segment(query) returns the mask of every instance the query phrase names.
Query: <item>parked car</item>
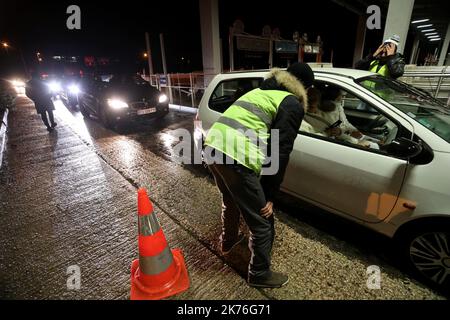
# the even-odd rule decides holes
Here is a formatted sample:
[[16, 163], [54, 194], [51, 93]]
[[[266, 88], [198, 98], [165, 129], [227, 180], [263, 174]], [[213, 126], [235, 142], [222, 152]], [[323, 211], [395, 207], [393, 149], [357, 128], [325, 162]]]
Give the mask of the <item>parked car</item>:
[[[376, 141], [380, 141], [381, 148], [369, 148], [346, 141], [337, 140], [326, 136], [299, 131], [281, 189], [285, 192], [340, 216], [350, 219], [393, 239], [399, 254], [410, 269], [430, 282], [448, 290], [450, 282], [450, 112], [439, 102], [416, 88], [395, 80], [386, 79], [370, 72], [348, 69], [324, 68], [314, 70], [317, 88], [336, 86], [344, 92], [343, 105], [347, 119], [364, 134]], [[236, 99], [246, 92], [259, 86], [268, 72], [263, 71], [220, 74], [215, 77], [206, 90], [200, 104], [195, 125], [195, 136], [205, 136], [209, 128]]]
[[136, 74], [121, 74], [119, 75], [114, 75], [106, 81], [102, 81], [101, 78], [84, 79], [79, 94], [79, 103], [80, 111], [84, 117], [89, 117], [92, 115], [98, 117], [107, 128], [112, 128], [117, 125], [125, 124], [137, 120], [144, 120], [152, 118], [162, 118], [169, 112], [168, 97], [155, 88]]

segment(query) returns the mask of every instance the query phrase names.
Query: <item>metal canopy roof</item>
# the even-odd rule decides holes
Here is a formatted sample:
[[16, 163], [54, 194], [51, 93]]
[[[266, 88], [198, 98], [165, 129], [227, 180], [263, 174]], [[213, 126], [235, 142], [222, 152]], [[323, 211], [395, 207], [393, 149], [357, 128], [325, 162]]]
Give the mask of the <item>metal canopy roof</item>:
[[[445, 37], [450, 19], [450, 0], [415, 0], [411, 21], [426, 19], [431, 19], [425, 23], [411, 24], [410, 29], [420, 33], [423, 34], [417, 27], [417, 25], [426, 24], [434, 24], [430, 28], [436, 31], [443, 41]], [[378, 5], [382, 9], [382, 13], [386, 14], [390, 0], [332, 0], [336, 3], [359, 15], [366, 15], [366, 10], [369, 5]], [[385, 19], [386, 15], [382, 18]]]

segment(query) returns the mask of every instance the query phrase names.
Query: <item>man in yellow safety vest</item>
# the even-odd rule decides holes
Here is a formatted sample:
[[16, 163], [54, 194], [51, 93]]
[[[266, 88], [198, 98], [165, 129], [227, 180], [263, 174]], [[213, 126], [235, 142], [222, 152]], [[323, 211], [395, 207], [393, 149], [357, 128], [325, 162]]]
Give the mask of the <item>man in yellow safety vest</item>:
[[396, 79], [404, 74], [404, 70], [405, 62], [402, 55], [396, 51], [400, 40], [399, 35], [393, 35], [393, 36], [384, 41], [384, 43], [377, 49], [375, 53], [369, 55], [359, 61], [355, 65], [355, 69], [366, 70], [377, 73], [385, 77]]
[[[248, 282], [250, 286], [276, 288], [288, 283], [288, 276], [271, 270], [270, 265], [272, 247], [275, 235], [273, 211], [273, 200], [279, 189], [304, 115], [304, 110], [307, 106], [307, 89], [313, 85], [314, 75], [310, 67], [303, 63], [295, 63], [286, 70], [273, 69], [266, 80], [264, 80], [260, 87], [245, 94], [233, 103], [212, 126], [205, 139], [205, 160], [214, 177], [222, 196], [222, 224], [221, 247], [223, 253], [227, 254], [244, 238], [239, 232], [239, 221], [241, 214], [250, 230], [249, 248], [252, 252], [248, 270]], [[267, 157], [266, 149], [271, 150], [270, 161], [278, 163], [278, 169], [274, 174], [260, 176]], [[277, 141], [272, 137], [279, 137]]]

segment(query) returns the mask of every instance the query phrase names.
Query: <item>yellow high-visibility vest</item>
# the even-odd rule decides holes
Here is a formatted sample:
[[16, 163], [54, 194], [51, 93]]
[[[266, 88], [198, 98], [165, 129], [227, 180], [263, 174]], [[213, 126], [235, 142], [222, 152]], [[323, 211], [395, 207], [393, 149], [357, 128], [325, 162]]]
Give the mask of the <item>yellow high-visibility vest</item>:
[[267, 146], [271, 125], [277, 113], [278, 108], [282, 101], [288, 96], [293, 94], [285, 91], [275, 90], [262, 90], [258, 88], [249, 92], [241, 97], [231, 105], [213, 125], [206, 136], [205, 145], [212, 147], [228, 156], [244, 166], [260, 174], [266, 153], [264, 151]]

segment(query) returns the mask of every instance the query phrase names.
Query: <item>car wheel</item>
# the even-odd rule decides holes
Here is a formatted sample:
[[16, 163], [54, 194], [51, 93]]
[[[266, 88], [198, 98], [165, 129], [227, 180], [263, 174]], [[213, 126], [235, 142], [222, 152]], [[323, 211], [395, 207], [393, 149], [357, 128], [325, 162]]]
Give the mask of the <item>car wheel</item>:
[[440, 223], [426, 226], [416, 227], [404, 232], [399, 240], [399, 249], [406, 267], [413, 273], [432, 286], [450, 292], [450, 223]]
[[90, 118], [90, 114], [82, 102], [80, 100], [79, 107], [80, 111], [83, 116], [83, 117], [88, 118]]
[[109, 129], [113, 129], [114, 126], [110, 117], [106, 111], [105, 108], [100, 108], [100, 119], [104, 126]]

